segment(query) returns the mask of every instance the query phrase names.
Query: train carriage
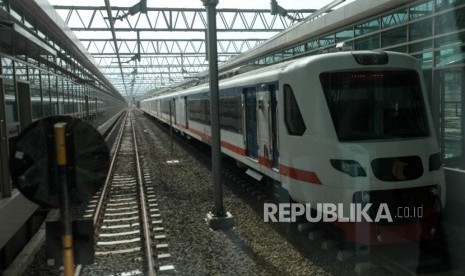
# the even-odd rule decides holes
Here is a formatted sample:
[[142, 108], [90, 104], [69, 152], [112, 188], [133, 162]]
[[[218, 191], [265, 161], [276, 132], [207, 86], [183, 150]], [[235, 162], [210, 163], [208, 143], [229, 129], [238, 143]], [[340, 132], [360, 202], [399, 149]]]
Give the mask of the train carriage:
[[[379, 205], [386, 202], [392, 211], [399, 207], [422, 206], [428, 217], [422, 219], [398, 218], [388, 223], [334, 223], [350, 240], [364, 243], [397, 242], [434, 237], [440, 210], [445, 205], [445, 181], [438, 148], [419, 64], [414, 58], [401, 53], [360, 51], [331, 53], [306, 57], [239, 75], [220, 81], [220, 118], [222, 151], [250, 168], [280, 183], [289, 193], [291, 200], [302, 203], [331, 203], [346, 206], [354, 203]], [[204, 84], [193, 88], [156, 95], [141, 102], [141, 110], [171, 125], [181, 132], [207, 143], [210, 139], [210, 113], [208, 85]], [[351, 209], [347, 206], [340, 215], [348, 217]]]

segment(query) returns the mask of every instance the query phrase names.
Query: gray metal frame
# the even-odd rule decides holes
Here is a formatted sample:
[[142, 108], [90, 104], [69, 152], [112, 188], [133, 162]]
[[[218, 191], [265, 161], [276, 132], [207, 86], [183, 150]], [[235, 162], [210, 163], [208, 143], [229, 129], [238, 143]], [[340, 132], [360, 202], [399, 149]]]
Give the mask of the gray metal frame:
[[[142, 95], [147, 92], [161, 89], [186, 78], [193, 78], [198, 72], [206, 72], [208, 68], [206, 57], [207, 46], [205, 42], [207, 23], [206, 9], [180, 8], [159, 8], [149, 7], [135, 14], [128, 14], [128, 8], [112, 6], [110, 0], [106, 0], [105, 5], [97, 7], [54, 5], [55, 10], [63, 17], [66, 24], [81, 37], [81, 41], [88, 51], [95, 59], [100, 68], [122, 94], [132, 99], [134, 95]], [[290, 18], [302, 19], [313, 13], [315, 9], [301, 10], [288, 10], [289, 17], [277, 15], [272, 15], [269, 10], [235, 9], [221, 9], [217, 11], [218, 33], [218, 62], [225, 62], [232, 57], [249, 50], [257, 46], [270, 36], [295, 24]], [[112, 33], [111, 39], [98, 39], [100, 33], [105, 34]], [[240, 33], [239, 38], [230, 38], [230, 33]]]
[[0, 77], [0, 152], [3, 154], [0, 154], [0, 199], [6, 197], [11, 196], [11, 187], [9, 174], [8, 163], [8, 138], [6, 126], [5, 103], [3, 84], [3, 79], [4, 78]]

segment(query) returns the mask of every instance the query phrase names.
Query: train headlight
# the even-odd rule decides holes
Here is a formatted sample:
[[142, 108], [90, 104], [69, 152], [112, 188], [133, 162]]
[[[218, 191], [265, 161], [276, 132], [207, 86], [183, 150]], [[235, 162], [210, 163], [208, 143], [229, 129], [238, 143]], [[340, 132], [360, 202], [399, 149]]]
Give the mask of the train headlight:
[[345, 160], [331, 159], [330, 162], [333, 167], [334, 168], [351, 176], [354, 177], [360, 176], [365, 177], [367, 176], [365, 171], [362, 167], [359, 162], [352, 160]]
[[434, 153], [436, 154], [432, 154], [429, 158], [429, 171], [433, 171], [438, 170], [441, 168], [442, 164], [441, 158], [439, 153]]

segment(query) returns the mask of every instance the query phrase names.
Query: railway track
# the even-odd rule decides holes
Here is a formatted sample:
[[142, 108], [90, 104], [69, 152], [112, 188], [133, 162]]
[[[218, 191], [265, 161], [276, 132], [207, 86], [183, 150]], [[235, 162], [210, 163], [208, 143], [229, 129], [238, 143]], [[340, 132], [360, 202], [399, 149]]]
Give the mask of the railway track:
[[120, 128], [110, 166], [110, 170], [103, 188], [91, 201], [84, 216], [93, 219], [95, 228], [95, 261], [93, 265], [80, 267], [76, 270], [82, 275], [92, 274], [119, 275], [151, 275], [162, 274], [174, 271], [174, 267], [170, 263], [170, 255], [167, 250], [168, 246], [165, 242], [164, 230], [157, 202], [156, 196], [153, 191], [152, 182], [149, 174], [145, 168], [141, 168], [141, 164], [132, 112], [129, 111]]

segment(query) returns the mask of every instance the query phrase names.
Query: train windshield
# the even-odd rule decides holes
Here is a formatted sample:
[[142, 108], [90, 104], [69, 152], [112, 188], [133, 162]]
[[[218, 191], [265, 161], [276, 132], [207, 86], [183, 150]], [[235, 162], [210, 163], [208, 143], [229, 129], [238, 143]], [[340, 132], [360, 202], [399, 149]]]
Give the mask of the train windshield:
[[428, 124], [425, 106], [422, 94], [419, 76], [415, 71], [409, 70], [402, 71], [383, 71], [329, 72], [320, 74], [320, 78], [336, 132], [340, 141], [348, 141], [424, 137], [429, 135]]

